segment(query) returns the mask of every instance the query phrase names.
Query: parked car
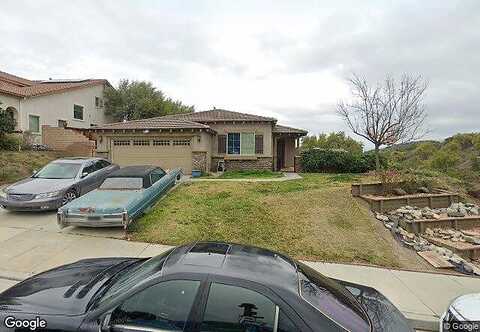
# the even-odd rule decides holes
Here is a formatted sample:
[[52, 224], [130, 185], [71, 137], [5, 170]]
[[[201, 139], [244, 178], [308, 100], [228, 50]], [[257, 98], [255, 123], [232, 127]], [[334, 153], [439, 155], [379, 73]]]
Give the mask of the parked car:
[[105, 331], [231, 331], [250, 332], [337, 331], [412, 331], [403, 315], [382, 294], [371, 288], [356, 284], [336, 281], [320, 274], [304, 264], [278, 253], [255, 247], [217, 242], [199, 242], [177, 247], [153, 258], [109, 258], [89, 259], [56, 268], [29, 278], [0, 294], [0, 322], [8, 316], [14, 316], [16, 320], [42, 319], [50, 330]]
[[440, 332], [459, 331], [480, 331], [480, 293], [476, 293], [474, 294], [469, 294], [461, 296], [452, 301], [444, 315], [441, 317], [440, 326]]
[[25, 211], [48, 210], [55, 210], [77, 198], [98, 187], [109, 174], [119, 169], [119, 166], [101, 158], [65, 158], [53, 161], [31, 176], [7, 187], [0, 191], [0, 205], [8, 210]]
[[176, 180], [180, 179], [181, 169], [175, 169], [167, 173], [159, 167], [153, 166], [128, 166], [110, 174], [97, 189], [66, 205], [59, 209], [57, 216], [57, 222], [60, 228], [72, 225], [94, 227], [111, 227], [120, 226], [125, 228], [135, 219], [140, 216], [171, 188], [175, 185]]

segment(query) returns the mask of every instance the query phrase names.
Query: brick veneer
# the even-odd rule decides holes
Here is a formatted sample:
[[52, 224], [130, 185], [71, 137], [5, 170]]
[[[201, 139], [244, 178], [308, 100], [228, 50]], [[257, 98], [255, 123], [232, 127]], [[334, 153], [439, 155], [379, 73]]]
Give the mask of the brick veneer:
[[[269, 157], [259, 157], [255, 159], [225, 159], [225, 167], [227, 171], [234, 170], [273, 170], [273, 158]], [[216, 171], [217, 165], [219, 160], [223, 160], [223, 158], [212, 158], [211, 171]]]
[[66, 151], [76, 156], [93, 156], [95, 149], [95, 141], [91, 140], [87, 137], [77, 130], [58, 127], [52, 127], [45, 124], [42, 128], [42, 143], [49, 146], [52, 149], [58, 151]]
[[207, 157], [206, 152], [192, 152], [192, 170], [199, 170], [203, 172], [206, 172], [207, 170]]

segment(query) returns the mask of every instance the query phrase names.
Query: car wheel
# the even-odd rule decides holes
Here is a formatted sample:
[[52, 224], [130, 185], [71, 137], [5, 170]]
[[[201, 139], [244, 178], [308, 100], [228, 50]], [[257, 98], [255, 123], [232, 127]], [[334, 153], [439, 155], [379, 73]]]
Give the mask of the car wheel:
[[64, 195], [62, 198], [62, 206], [63, 206], [68, 203], [72, 201], [77, 198], [77, 194], [76, 194], [75, 190], [68, 190]]

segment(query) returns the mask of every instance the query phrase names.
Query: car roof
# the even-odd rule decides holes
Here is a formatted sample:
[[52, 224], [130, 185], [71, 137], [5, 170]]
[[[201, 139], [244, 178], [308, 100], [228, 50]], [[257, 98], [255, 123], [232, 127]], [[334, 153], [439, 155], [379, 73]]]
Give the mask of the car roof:
[[153, 170], [159, 168], [158, 166], [148, 165], [138, 165], [136, 166], [130, 166], [124, 167], [111, 173], [108, 177], [143, 177], [150, 174]]
[[201, 273], [242, 279], [263, 284], [275, 288], [287, 289], [298, 294], [298, 281], [297, 264], [293, 260], [286, 256], [276, 252], [261, 248], [250, 246], [220, 242], [198, 242], [191, 244], [177, 247], [169, 254], [168, 258], [165, 262], [161, 273], [165, 276], [177, 273]]
[[67, 158], [62, 158], [52, 161], [54, 163], [59, 163], [59, 162], [63, 163], [82, 164], [83, 164], [89, 161], [93, 161], [102, 160], [102, 158], [82, 157], [73, 157], [69, 158], [65, 157]]

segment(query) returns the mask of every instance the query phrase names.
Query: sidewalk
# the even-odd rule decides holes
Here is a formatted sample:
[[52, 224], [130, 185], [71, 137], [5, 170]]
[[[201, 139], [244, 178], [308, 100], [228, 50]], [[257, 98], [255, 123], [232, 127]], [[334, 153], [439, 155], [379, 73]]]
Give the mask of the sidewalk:
[[[100, 233], [82, 232], [78, 230], [59, 231], [55, 224], [54, 214], [36, 215], [29, 218], [5, 214], [0, 210], [0, 291], [29, 276], [57, 266], [86, 258], [115, 256], [146, 257], [157, 255], [171, 248], [167, 246], [129, 241], [106, 237], [116, 234], [109, 230]], [[422, 273], [355, 265], [308, 262], [306, 263], [327, 276], [370, 286], [380, 291], [396, 306], [402, 311], [416, 329], [438, 331], [438, 319], [454, 298], [467, 293], [480, 292], [480, 278], [475, 278], [429, 273]]]
[[283, 177], [275, 178], [240, 178], [236, 179], [210, 178], [188, 178], [187, 182], [188, 181], [197, 182], [280, 182], [294, 180], [303, 179], [299, 174], [290, 172], [285, 172]]

